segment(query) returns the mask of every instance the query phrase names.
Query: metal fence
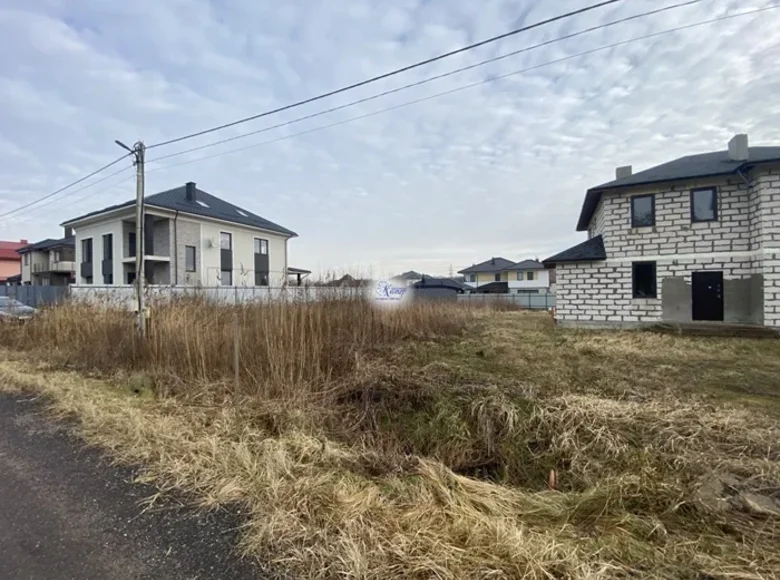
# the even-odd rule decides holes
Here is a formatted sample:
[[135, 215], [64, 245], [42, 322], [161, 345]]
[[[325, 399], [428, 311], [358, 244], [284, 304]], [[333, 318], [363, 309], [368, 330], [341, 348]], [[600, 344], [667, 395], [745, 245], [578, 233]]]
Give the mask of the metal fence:
[[55, 305], [60, 303], [66, 299], [69, 293], [69, 287], [65, 286], [44, 286], [0, 285], [0, 296], [7, 296], [29, 306], [37, 308], [42, 306]]
[[556, 301], [554, 294], [522, 294], [462, 294], [458, 295], [458, 301], [464, 303], [473, 305], [486, 304], [498, 302], [503, 302], [515, 305], [521, 308], [536, 310], [545, 310], [555, 307]]

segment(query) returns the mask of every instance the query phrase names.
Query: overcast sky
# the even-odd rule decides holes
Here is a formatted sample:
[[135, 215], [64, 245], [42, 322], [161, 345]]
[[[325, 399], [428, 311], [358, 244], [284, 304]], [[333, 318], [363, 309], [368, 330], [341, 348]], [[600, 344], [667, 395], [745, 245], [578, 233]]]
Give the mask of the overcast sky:
[[[195, 181], [201, 188], [299, 233], [290, 244], [290, 265], [321, 271], [391, 273], [407, 269], [443, 274], [498, 255], [513, 260], [548, 256], [584, 239], [574, 229], [585, 189], [613, 178], [615, 165], [633, 164], [635, 171], [682, 155], [722, 149], [733, 134], [747, 131], [752, 145], [780, 144], [780, 9], [700, 27], [577, 58], [345, 124], [265, 144], [260, 144], [636, 36], [772, 4], [769, 0], [711, 0], [564, 41], [334, 113], [191, 154], [154, 163], [155, 157], [276, 124], [605, 22], [675, 3], [680, 0], [625, 0], [617, 4], [493, 44], [339, 96], [224, 131], [148, 152], [147, 194]], [[113, 139], [151, 144], [306, 98], [591, 3], [596, 0], [289, 0], [284, 2], [181, 0], [35, 0], [3, 0], [0, 10], [0, 214], [40, 197], [116, 158], [121, 152]], [[60, 237], [62, 220], [134, 197], [130, 163], [126, 172], [87, 190], [54, 197], [50, 203], [0, 219], [0, 239]], [[167, 169], [162, 167], [255, 144], [253, 148]]]

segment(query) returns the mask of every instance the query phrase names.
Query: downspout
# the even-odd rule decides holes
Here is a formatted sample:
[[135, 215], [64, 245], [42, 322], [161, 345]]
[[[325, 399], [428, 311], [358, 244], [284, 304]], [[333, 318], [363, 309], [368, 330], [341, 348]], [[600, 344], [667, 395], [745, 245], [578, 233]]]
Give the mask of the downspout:
[[177, 221], [179, 210], [175, 210], [175, 216], [173, 220], [174, 232], [174, 277], [172, 285], [178, 285], [178, 242]]

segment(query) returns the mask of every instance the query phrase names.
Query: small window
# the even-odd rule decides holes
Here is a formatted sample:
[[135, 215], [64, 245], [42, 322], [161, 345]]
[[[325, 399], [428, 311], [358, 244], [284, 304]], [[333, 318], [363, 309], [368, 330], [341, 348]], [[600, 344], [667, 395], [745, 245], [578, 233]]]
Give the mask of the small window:
[[632, 276], [633, 298], [657, 298], [656, 272], [656, 262], [634, 262], [632, 265]]
[[113, 275], [111, 274], [107, 274], [103, 276], [104, 280], [104, 285], [113, 285]]
[[137, 252], [136, 243], [136, 232], [128, 232], [128, 257], [135, 257]]
[[524, 272], [520, 271], [518, 271], [517, 274], [517, 280], [519, 281], [523, 281], [524, 279]]
[[690, 191], [691, 219], [692, 222], [700, 222], [715, 221], [718, 219], [717, 208], [717, 191], [715, 187], [694, 189]]
[[24, 261], [24, 265], [28, 265], [29, 263], [29, 253], [25, 253], [23, 256]]
[[268, 255], [268, 241], [264, 239], [254, 238], [254, 254]]
[[196, 246], [185, 246], [185, 271], [190, 272], [196, 272]]
[[476, 274], [472, 273], [470, 274], [469, 275], [469, 282], [476, 282]]
[[92, 254], [92, 239], [90, 238], [81, 241], [81, 263], [91, 263], [93, 255]]
[[535, 278], [535, 273], [533, 272], [528, 272], [527, 280], [529, 281], [533, 281]]
[[496, 282], [500, 282], [501, 280], [501, 275], [500, 273], [496, 273], [494, 276], [495, 283]]
[[220, 232], [220, 246], [221, 250], [232, 250], [232, 234], [225, 232]]
[[655, 212], [654, 195], [644, 195], [642, 196], [636, 196], [631, 198], [631, 219], [632, 227], [649, 227], [655, 225]]
[[113, 260], [113, 234], [106, 234], [102, 236], [103, 244], [103, 260]]
[[239, 209], [236, 209], [236, 212], [240, 215], [244, 217], [249, 217], [248, 214], [243, 211]]
[[210, 207], [208, 204], [201, 200], [196, 200], [196, 203], [205, 208], [209, 208]]
[[220, 271], [220, 284], [223, 286], [232, 286], [232, 271]]
[[268, 272], [263, 271], [255, 272], [255, 286], [269, 286], [269, 276]]

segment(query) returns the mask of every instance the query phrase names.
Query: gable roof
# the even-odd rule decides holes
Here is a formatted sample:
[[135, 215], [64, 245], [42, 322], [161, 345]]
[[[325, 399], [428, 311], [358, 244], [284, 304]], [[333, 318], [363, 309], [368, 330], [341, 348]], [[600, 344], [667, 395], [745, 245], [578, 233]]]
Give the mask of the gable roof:
[[510, 267], [505, 269], [510, 271], [527, 270], [531, 270], [544, 269], [544, 265], [540, 262], [536, 260], [527, 259], [517, 263]]
[[459, 271], [458, 274], [475, 273], [486, 273], [499, 272], [507, 269], [515, 264], [515, 263], [500, 257], [496, 257], [464, 269]]
[[21, 254], [33, 251], [45, 251], [59, 247], [75, 247], [75, 240], [74, 236], [68, 236], [57, 239], [53, 239], [49, 238], [26, 246], [18, 250], [18, 253]]
[[603, 191], [626, 187], [688, 179], [729, 175], [748, 169], [756, 164], [776, 161], [780, 161], [780, 147], [749, 147], [748, 161], [734, 161], [729, 158], [728, 151], [721, 151], [687, 156], [676, 159], [620, 179], [614, 180], [589, 189], [585, 198], [577, 226], [578, 231], [588, 230], [589, 223], [598, 205]]
[[421, 279], [425, 276], [415, 271], [408, 271], [401, 274], [393, 277], [395, 278], [407, 280], [417, 280]]
[[[195, 201], [188, 201], [186, 196], [189, 183], [182, 186], [145, 197], [145, 205], [167, 209], [204, 217], [226, 221], [274, 232], [296, 238], [296, 233], [257, 215], [243, 208], [239, 207], [199, 189], [192, 182], [191, 186], [195, 194]], [[87, 218], [95, 216], [118, 209], [135, 206], [135, 199], [124, 203], [111, 206], [70, 219], [61, 225], [69, 225]], [[205, 206], [197, 202], [202, 201]]]
[[602, 236], [598, 235], [559, 253], [543, 261], [545, 266], [550, 267], [558, 263], [573, 262], [582, 262], [601, 261], [607, 259]]
[[471, 291], [471, 287], [457, 280], [451, 279], [453, 278], [431, 277], [425, 276], [419, 281], [412, 285], [415, 288], [447, 288], [462, 291]]

